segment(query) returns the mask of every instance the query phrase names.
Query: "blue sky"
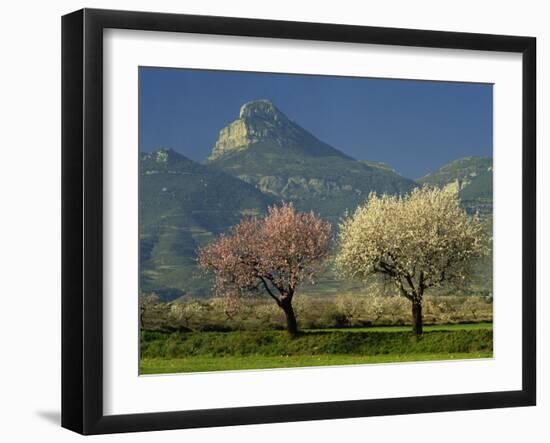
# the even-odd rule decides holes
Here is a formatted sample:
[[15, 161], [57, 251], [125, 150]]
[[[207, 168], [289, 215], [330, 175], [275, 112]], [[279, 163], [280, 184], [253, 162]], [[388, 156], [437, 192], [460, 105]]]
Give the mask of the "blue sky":
[[163, 147], [173, 149], [194, 160], [203, 161], [209, 154], [217, 138], [219, 130], [238, 117], [240, 106], [245, 102], [257, 99], [269, 99], [292, 120], [329, 144], [355, 158], [386, 162], [406, 177], [417, 178], [457, 158], [468, 156], [492, 156], [493, 85], [481, 84], [381, 79], [214, 71], [141, 67], [139, 91], [140, 97], [140, 150], [147, 152]]

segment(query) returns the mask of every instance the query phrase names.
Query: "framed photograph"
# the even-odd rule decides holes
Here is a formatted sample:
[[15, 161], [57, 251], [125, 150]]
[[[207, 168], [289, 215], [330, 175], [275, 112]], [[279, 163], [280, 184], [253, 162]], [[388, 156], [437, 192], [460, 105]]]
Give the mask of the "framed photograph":
[[62, 253], [62, 426], [83, 434], [94, 434], [536, 405], [536, 321], [535, 38], [233, 18], [83, 9], [62, 19]]

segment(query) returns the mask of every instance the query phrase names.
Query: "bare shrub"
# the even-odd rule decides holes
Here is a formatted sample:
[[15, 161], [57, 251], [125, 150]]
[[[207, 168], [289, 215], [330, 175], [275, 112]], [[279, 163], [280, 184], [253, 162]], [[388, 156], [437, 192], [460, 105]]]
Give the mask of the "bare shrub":
[[[227, 299], [219, 298], [208, 300], [181, 300], [169, 303], [160, 303], [151, 299], [141, 301], [144, 308], [144, 329], [157, 330], [204, 331], [259, 330], [286, 329], [286, 319], [283, 311], [268, 299], [257, 297], [248, 299], [242, 303], [227, 303]], [[369, 288], [368, 292], [360, 294], [341, 294], [335, 297], [318, 297], [301, 295], [295, 298], [294, 307], [302, 329], [310, 329], [380, 326], [410, 325], [410, 302], [404, 298], [396, 295], [385, 295], [382, 289]], [[492, 301], [491, 297], [471, 296], [427, 296], [424, 301], [424, 320], [426, 324], [447, 324], [458, 323], [491, 322], [493, 317]]]

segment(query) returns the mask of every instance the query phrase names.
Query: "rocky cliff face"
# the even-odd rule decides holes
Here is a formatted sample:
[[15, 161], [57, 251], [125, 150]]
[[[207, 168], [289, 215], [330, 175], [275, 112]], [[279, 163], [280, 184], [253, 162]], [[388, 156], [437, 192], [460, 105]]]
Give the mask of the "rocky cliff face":
[[284, 114], [275, 107], [271, 101], [263, 99], [246, 103], [240, 108], [239, 118], [221, 130], [217, 141], [208, 160], [212, 161], [231, 154], [248, 149], [249, 147], [259, 143], [271, 146], [288, 148], [310, 154], [315, 153], [319, 155], [345, 157], [343, 153], [322, 142], [305, 130], [293, 122]]

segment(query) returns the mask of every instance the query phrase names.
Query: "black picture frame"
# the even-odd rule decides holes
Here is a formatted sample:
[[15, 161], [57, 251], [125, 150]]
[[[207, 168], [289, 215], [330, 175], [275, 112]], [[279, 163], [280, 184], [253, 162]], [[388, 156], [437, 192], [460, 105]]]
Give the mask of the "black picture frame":
[[[172, 14], [83, 9], [64, 16], [62, 20], [62, 426], [82, 434], [96, 434], [312, 420], [525, 406], [536, 405], [536, 104], [536, 38], [372, 27]], [[108, 28], [324, 41], [509, 52], [522, 54], [523, 73], [522, 124], [523, 185], [522, 330], [522, 390], [513, 391], [313, 403], [117, 415], [103, 415], [103, 317], [102, 281], [103, 251], [103, 146], [103, 30]]]

